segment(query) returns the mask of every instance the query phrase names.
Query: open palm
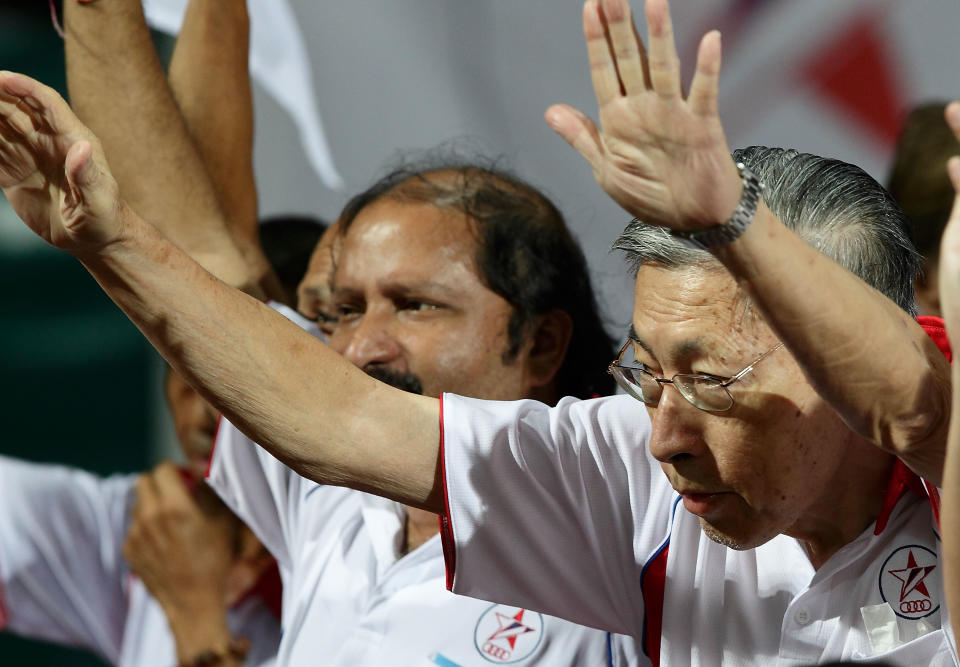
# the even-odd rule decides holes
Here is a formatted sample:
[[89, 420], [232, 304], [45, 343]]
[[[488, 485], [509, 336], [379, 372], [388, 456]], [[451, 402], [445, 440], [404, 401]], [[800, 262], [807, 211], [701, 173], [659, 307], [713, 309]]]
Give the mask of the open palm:
[[678, 230], [691, 230], [722, 223], [732, 214], [740, 198], [741, 185], [717, 112], [717, 84], [720, 67], [720, 33], [710, 32], [701, 40], [695, 74], [687, 98], [682, 97], [679, 67], [667, 0], [646, 0], [646, 14], [649, 27], [649, 57], [637, 34], [627, 0], [588, 0], [584, 7], [583, 22], [593, 84], [598, 106], [600, 128], [584, 114], [563, 104], [552, 107], [545, 114], [550, 125], [587, 159], [600, 186], [630, 214], [648, 223]]

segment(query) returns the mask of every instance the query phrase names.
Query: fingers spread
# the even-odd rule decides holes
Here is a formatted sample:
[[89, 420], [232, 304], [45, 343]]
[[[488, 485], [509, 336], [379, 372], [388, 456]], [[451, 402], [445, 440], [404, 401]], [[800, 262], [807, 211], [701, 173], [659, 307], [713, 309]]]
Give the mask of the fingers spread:
[[656, 93], [663, 98], [672, 98], [680, 96], [680, 74], [679, 60], [676, 50], [669, 8], [666, 0], [646, 0], [646, 14], [649, 31], [648, 47], [649, 51], [648, 55], [651, 84]]
[[603, 157], [602, 147], [598, 129], [591, 119], [575, 109], [566, 105], [554, 105], [548, 109], [545, 115], [545, 119], [552, 129], [556, 132], [583, 156], [591, 166], [596, 169]]
[[718, 85], [721, 62], [721, 34], [715, 30], [706, 34], [702, 39], [698, 50], [696, 70], [691, 85], [688, 102], [693, 113], [703, 116], [717, 116]]
[[609, 35], [611, 49], [619, 76], [620, 83], [627, 95], [645, 91], [649, 84], [649, 74], [647, 66], [645, 49], [637, 34], [629, 5], [626, 0], [603, 0], [602, 9]]
[[589, 0], [584, 4], [583, 15], [583, 26], [587, 49], [592, 81], [598, 106], [602, 106], [611, 100], [621, 95], [622, 91], [602, 15], [597, 0]]

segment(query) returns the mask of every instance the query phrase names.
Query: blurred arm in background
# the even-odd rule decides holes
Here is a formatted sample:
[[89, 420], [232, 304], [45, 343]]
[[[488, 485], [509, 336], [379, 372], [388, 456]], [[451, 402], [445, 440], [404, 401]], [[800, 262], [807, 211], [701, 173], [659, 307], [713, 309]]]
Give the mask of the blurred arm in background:
[[[953, 384], [953, 418], [950, 424], [943, 484], [943, 502], [940, 522], [944, 560], [944, 586], [952, 625], [955, 636], [960, 634], [960, 522], [957, 517], [960, 512], [960, 417], [960, 364], [954, 363], [952, 368]], [[960, 335], [960, 157], [954, 156], [948, 163], [948, 173], [956, 193], [952, 212], [940, 245], [939, 272], [940, 304], [952, 346], [956, 349]], [[960, 140], [960, 103], [954, 102], [946, 108], [946, 118], [956, 137]]]
[[[245, 0], [192, 0], [188, 6], [169, 67], [169, 85], [196, 148], [205, 164], [229, 229], [250, 270], [267, 296], [292, 306], [264, 253], [259, 239], [257, 197], [253, 166], [253, 102], [248, 63], [250, 23]], [[216, 221], [206, 220], [207, 224], [214, 225]]]
[[65, 40], [68, 90], [75, 111], [98, 134], [125, 200], [131, 207], [197, 260], [202, 266], [229, 284], [263, 297], [258, 280], [231, 237], [217, 193], [170, 90], [146, 25], [140, 0], [113, 0], [107, 3], [64, 2]]

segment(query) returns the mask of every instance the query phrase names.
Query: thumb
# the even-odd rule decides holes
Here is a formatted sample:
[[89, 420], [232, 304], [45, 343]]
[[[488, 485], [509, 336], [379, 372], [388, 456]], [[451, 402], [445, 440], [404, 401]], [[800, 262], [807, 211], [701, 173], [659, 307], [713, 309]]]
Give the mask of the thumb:
[[119, 195], [116, 183], [103, 162], [102, 154], [98, 155], [91, 140], [81, 139], [72, 144], [67, 152], [64, 163], [66, 186], [63, 190], [61, 214], [64, 228], [76, 241], [82, 240], [101, 244], [114, 239], [119, 231]]
[[545, 119], [549, 126], [582, 155], [592, 167], [596, 168], [603, 155], [599, 132], [594, 122], [583, 113], [567, 105], [557, 104], [548, 108], [545, 114]]
[[[93, 161], [92, 147], [89, 141], [83, 140], [74, 143], [68, 150], [65, 161], [65, 173], [68, 187], [65, 196], [65, 204], [68, 209], [77, 209], [83, 206], [88, 200], [88, 195], [92, 185], [96, 182], [98, 171]], [[68, 228], [77, 221], [76, 215], [65, 221]]]

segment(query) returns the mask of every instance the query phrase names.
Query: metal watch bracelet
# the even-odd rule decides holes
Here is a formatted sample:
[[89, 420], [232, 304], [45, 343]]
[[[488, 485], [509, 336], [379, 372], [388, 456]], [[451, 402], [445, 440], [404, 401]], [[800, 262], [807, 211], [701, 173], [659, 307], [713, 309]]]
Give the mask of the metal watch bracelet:
[[688, 247], [696, 249], [706, 250], [732, 242], [741, 236], [754, 219], [764, 185], [760, 182], [759, 177], [742, 162], [736, 164], [743, 183], [743, 191], [737, 207], [731, 216], [725, 223], [693, 231], [670, 231], [671, 235]]

